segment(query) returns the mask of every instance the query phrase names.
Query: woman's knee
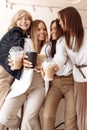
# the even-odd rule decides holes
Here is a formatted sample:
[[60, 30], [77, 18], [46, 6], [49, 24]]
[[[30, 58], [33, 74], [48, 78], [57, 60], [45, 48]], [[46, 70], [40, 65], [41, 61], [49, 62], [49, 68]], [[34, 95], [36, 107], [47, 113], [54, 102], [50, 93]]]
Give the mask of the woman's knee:
[[6, 114], [2, 113], [4, 114], [0, 113], [0, 123], [4, 125], [6, 125], [9, 121], [9, 116], [10, 115]]
[[55, 116], [55, 115], [52, 114], [48, 111], [49, 112], [45, 111], [43, 113], [43, 120], [47, 121], [52, 120], [54, 120]]
[[0, 123], [3, 124], [3, 125], [8, 127], [9, 128], [15, 128], [13, 127], [17, 128], [16, 127], [18, 128], [20, 124], [21, 120], [19, 117], [14, 117], [9, 114], [10, 113], [4, 113], [6, 114], [1, 114], [0, 117]]

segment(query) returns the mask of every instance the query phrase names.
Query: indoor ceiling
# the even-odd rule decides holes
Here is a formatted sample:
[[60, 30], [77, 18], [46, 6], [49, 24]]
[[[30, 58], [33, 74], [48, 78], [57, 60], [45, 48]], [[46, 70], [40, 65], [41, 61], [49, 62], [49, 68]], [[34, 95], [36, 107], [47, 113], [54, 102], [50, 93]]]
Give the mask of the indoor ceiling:
[[25, 5], [36, 6], [45, 7], [58, 8], [56, 7], [61, 8], [68, 6], [73, 6], [79, 8], [77, 9], [87, 10], [87, 0], [6, 0], [7, 5], [10, 4], [13, 6], [18, 4], [21, 5]]

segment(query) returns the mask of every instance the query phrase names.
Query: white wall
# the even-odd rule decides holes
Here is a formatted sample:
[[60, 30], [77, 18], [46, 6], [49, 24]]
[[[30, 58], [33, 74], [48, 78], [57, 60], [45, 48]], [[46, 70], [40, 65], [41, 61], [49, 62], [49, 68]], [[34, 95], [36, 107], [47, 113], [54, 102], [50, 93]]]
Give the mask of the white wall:
[[[50, 23], [53, 19], [57, 18], [57, 11], [54, 11], [52, 14], [49, 9], [50, 8], [43, 8], [45, 9], [41, 8], [37, 8], [36, 11], [34, 11], [30, 8], [26, 7], [28, 8], [25, 7], [25, 9], [29, 11], [31, 14], [34, 20], [35, 19], [40, 19], [44, 20], [48, 28], [48, 32], [49, 30]], [[2, 36], [6, 31], [9, 25], [11, 19], [14, 14], [17, 10], [22, 9], [20, 8], [16, 8], [12, 10], [10, 9], [0, 9], [0, 39]]]
[[[49, 31], [50, 24], [53, 19], [57, 18], [57, 13], [59, 9], [55, 8], [54, 8], [51, 13], [51, 10], [49, 8], [41, 7], [36, 7], [35, 10], [31, 7], [27, 6], [23, 7], [25, 6], [21, 7], [23, 6], [14, 6], [14, 8], [12, 9], [0, 8], [0, 39], [2, 36], [6, 31], [9, 25], [11, 19], [15, 12], [18, 11], [18, 10], [23, 8], [24, 9], [28, 10], [31, 14], [34, 20], [35, 19], [40, 19], [44, 20], [48, 28], [48, 33]], [[79, 10], [80, 13], [82, 17], [82, 20], [85, 28], [86, 27], [87, 29], [87, 16], [86, 18], [87, 14], [87, 10]]]

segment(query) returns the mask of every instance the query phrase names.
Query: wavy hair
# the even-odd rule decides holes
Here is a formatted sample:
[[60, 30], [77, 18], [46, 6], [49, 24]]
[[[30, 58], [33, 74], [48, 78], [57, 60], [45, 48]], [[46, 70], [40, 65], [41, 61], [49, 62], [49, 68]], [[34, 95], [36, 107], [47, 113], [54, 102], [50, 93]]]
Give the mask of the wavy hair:
[[[14, 27], [17, 27], [17, 21], [21, 18], [25, 16], [29, 17], [29, 18], [32, 23], [32, 18], [31, 14], [27, 11], [23, 9], [24, 10], [18, 10], [20, 11], [16, 12], [12, 18], [10, 25], [8, 28], [8, 30]], [[30, 30], [31, 26], [26, 32], [28, 34], [30, 34]]]

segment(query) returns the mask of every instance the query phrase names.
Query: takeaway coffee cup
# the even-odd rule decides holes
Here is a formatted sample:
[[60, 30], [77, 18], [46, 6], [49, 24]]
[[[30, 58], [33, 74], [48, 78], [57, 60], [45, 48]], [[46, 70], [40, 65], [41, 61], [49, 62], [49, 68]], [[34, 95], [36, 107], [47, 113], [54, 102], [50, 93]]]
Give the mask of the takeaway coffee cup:
[[10, 50], [9, 53], [13, 62], [13, 64], [11, 68], [12, 70], [16, 70], [21, 69], [22, 65], [23, 53], [23, 49], [21, 47], [17, 46], [13, 46]]
[[28, 55], [28, 60], [32, 63], [32, 67], [29, 68], [35, 68], [37, 57], [37, 53], [35, 52], [26, 52], [27, 57]]
[[42, 65], [43, 67], [43, 69], [45, 73], [44, 80], [49, 81], [53, 80], [54, 71], [55, 63], [45, 61]]
[[38, 54], [37, 59], [37, 60], [39, 63], [38, 64], [38, 68], [41, 68], [42, 64], [45, 60], [46, 59], [46, 55], [44, 54]]

